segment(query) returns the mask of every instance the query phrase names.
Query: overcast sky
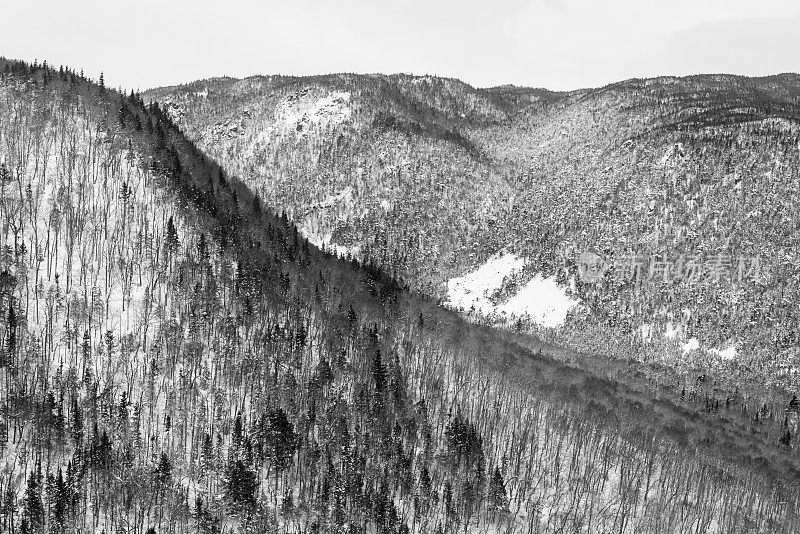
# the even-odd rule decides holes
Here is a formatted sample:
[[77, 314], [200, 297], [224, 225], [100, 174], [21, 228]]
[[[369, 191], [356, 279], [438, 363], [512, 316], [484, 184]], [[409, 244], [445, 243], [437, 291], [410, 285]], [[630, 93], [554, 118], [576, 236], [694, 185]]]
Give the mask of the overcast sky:
[[74, 66], [95, 79], [104, 70], [107, 85], [142, 89], [220, 75], [243, 76], [254, 74], [311, 74], [337, 72], [399, 72], [453, 76], [480, 87], [509, 83], [558, 89], [598, 86], [632, 77], [719, 72], [755, 75], [800, 71], [800, 0], [393, 0], [229, 0], [224, 2], [203, 0], [0, 0], [0, 56]]

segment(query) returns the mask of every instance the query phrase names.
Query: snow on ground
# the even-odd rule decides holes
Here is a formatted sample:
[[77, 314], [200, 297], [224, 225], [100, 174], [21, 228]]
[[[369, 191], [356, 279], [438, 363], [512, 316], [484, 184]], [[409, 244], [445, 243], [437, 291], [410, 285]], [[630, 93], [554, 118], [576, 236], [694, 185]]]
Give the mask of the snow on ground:
[[664, 337], [668, 339], [675, 339], [676, 337], [679, 333], [679, 329], [675, 327], [674, 323], [668, 322], [666, 325], [666, 330], [664, 334]]
[[529, 314], [538, 325], [546, 327], [553, 327], [560, 326], [565, 322], [568, 312], [579, 302], [568, 297], [565, 290], [557, 284], [554, 277], [546, 278], [538, 273], [511, 298], [496, 310], [503, 314], [518, 316]]
[[334, 195], [330, 195], [321, 201], [309, 207], [309, 211], [317, 209], [326, 209], [331, 207], [336, 204], [345, 202], [348, 206], [352, 206], [353, 202], [353, 187], [350, 186], [346, 187], [339, 193]]
[[685, 342], [682, 346], [683, 353], [687, 353], [700, 348], [699, 340], [695, 337], [692, 337]]
[[326, 96], [310, 102], [303, 98], [290, 98], [281, 103], [276, 112], [276, 126], [296, 132], [298, 138], [304, 136], [310, 126], [337, 125], [349, 119], [352, 113], [350, 105], [351, 94], [347, 92], [334, 92]]
[[[699, 341], [695, 336], [688, 339], [684, 339], [681, 327], [676, 325], [671, 322], [667, 322], [665, 326], [664, 339], [674, 342], [679, 344], [683, 354], [702, 349], [725, 360], [735, 359], [738, 353], [734, 343], [727, 347], [723, 349], [702, 347]], [[648, 343], [653, 342], [653, 327], [652, 323], [645, 323], [640, 326], [640, 332], [643, 340]], [[684, 315], [688, 315], [687, 311]]]
[[640, 326], [640, 333], [643, 339], [649, 342], [652, 338], [652, 324], [650, 323], [646, 323]]
[[733, 345], [721, 350], [713, 348], [708, 351], [717, 354], [721, 358], [725, 360], [730, 360], [736, 358], [738, 352], [735, 346]]
[[423, 83], [431, 83], [433, 79], [432, 78], [431, 76], [423, 76], [419, 77], [416, 77], [411, 80], [411, 84], [417, 85]]
[[476, 270], [462, 277], [451, 279], [448, 283], [448, 301], [453, 307], [468, 309], [474, 305], [477, 310], [489, 304], [488, 298], [491, 292], [500, 287], [505, 276], [510, 275], [524, 266], [524, 260], [512, 254], [499, 253], [491, 257]]
[[683, 353], [686, 354], [692, 351], [701, 349], [717, 356], [724, 360], [730, 360], [736, 358], [738, 353], [734, 343], [725, 348], [721, 349], [714, 347], [710, 348], [702, 347], [697, 338], [692, 337], [685, 342], [682, 346]]
[[553, 278], [547, 278], [537, 274], [504, 303], [496, 305], [491, 302], [490, 297], [502, 284], [504, 278], [517, 272], [525, 266], [525, 260], [511, 253], [501, 252], [491, 257], [476, 270], [464, 276], [448, 280], [448, 295], [447, 302], [451, 307], [467, 310], [473, 309], [483, 315], [520, 316], [527, 314], [540, 326], [553, 327], [562, 325], [566, 319], [567, 314], [578, 302], [567, 296], [565, 288], [560, 287]]
[[298, 227], [299, 233], [311, 243], [317, 247], [322, 248], [323, 244], [327, 250], [338, 255], [345, 256], [349, 254], [353, 257], [357, 257], [360, 252], [360, 246], [349, 247], [335, 244], [331, 242], [332, 234], [332, 230], [323, 230], [319, 227], [314, 225], [310, 219], [305, 219]]
[[660, 165], [666, 165], [671, 158], [677, 153], [681, 157], [683, 157], [685, 153], [685, 150], [682, 143], [676, 143], [668, 148], [666, 152], [660, 159]]
[[[725, 360], [735, 359], [738, 354], [735, 344], [731, 344], [723, 349], [713, 347], [709, 348], [701, 346], [698, 339], [695, 337], [685, 339], [682, 329], [680, 325], [676, 325], [671, 322], [667, 322], [663, 336], [666, 340], [677, 342], [680, 346], [682, 353], [684, 354], [701, 349], [716, 355]], [[646, 323], [640, 327], [643, 339], [648, 342], [652, 341], [652, 324]], [[688, 316], [688, 312], [684, 313]]]
[[333, 231], [340, 220], [346, 220], [348, 214], [352, 213], [354, 204], [353, 187], [346, 187], [339, 193], [328, 196], [321, 201], [310, 206], [299, 218], [298, 230], [310, 242], [321, 249], [323, 243], [327, 250], [343, 256], [349, 254], [356, 258], [360, 251], [360, 246], [348, 247], [336, 244], [331, 242]]
[[[333, 92], [316, 100], [310, 96], [310, 87], [289, 95], [279, 103], [274, 113], [274, 121], [256, 128], [257, 134], [247, 142], [243, 149], [244, 158], [252, 158], [274, 139], [294, 135], [296, 142], [305, 139], [311, 130], [334, 127], [349, 120], [352, 114], [350, 92]], [[217, 136], [238, 136], [244, 128], [240, 128], [241, 124], [235, 121], [231, 123], [222, 123], [206, 129], [203, 134], [204, 138], [213, 138]], [[250, 117], [249, 110], [245, 110], [246, 117]]]

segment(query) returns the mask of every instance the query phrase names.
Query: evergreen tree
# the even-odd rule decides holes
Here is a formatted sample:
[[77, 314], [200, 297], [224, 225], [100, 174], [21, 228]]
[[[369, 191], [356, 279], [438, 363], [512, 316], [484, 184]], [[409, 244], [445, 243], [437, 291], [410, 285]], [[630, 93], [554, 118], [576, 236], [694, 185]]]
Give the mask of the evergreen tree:
[[171, 215], [168, 220], [166, 229], [165, 246], [166, 249], [170, 255], [174, 254], [178, 250], [179, 246], [179, 240], [176, 228], [174, 222], [173, 218]]
[[498, 467], [495, 468], [489, 482], [487, 498], [488, 504], [489, 511], [505, 511], [508, 506], [508, 501], [504, 482], [502, 476]]
[[252, 509], [255, 504], [255, 494], [258, 487], [258, 482], [256, 473], [245, 464], [241, 459], [229, 457], [224, 474], [224, 489], [226, 498], [233, 504], [248, 509]]
[[162, 452], [160, 455], [158, 464], [154, 471], [154, 477], [157, 484], [162, 487], [166, 487], [170, 485], [172, 480], [172, 465], [170, 460], [166, 453]]
[[382, 394], [386, 385], [386, 370], [382, 362], [380, 349], [376, 349], [371, 362], [371, 373], [375, 387], [376, 394]]
[[266, 454], [273, 464], [274, 469], [278, 472], [283, 470], [290, 465], [297, 445], [297, 436], [294, 429], [285, 412], [282, 408], [278, 408], [269, 412], [268, 417], [268, 429], [266, 437]]
[[27, 487], [25, 492], [23, 516], [27, 521], [32, 532], [40, 530], [44, 522], [44, 509], [41, 496], [41, 486], [40, 488], [41, 475], [40, 466], [37, 461], [37, 472], [32, 471], [29, 475], [27, 482]]
[[10, 303], [7, 318], [7, 327], [8, 335], [6, 343], [6, 347], [5, 356], [0, 363], [13, 367], [16, 361], [17, 343], [17, 320], [14, 308], [13, 303]]

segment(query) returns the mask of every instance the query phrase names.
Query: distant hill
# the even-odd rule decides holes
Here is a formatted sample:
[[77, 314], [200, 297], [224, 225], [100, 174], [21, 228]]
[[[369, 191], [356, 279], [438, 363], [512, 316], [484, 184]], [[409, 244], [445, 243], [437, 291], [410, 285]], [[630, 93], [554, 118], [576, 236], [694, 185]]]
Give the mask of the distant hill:
[[[511, 254], [524, 260], [524, 268], [498, 274], [497, 288], [483, 299], [499, 306], [478, 305], [485, 311], [499, 310], [537, 275], [557, 281], [569, 297], [580, 301], [557, 331], [537, 327], [530, 318], [494, 317], [490, 323], [516, 324], [579, 350], [667, 364], [684, 374], [684, 387], [694, 388], [696, 376], [708, 371], [733, 383], [796, 391], [800, 288], [798, 199], [800, 75], [786, 74], [759, 78], [719, 75], [628, 80], [597, 89], [560, 92], [511, 86], [477, 89], [457, 80], [429, 77], [343, 74], [302, 78], [274, 76], [204, 81], [147, 92], [143, 97], [161, 102], [190, 137], [254, 188], [269, 204], [285, 210], [311, 240], [378, 263], [413, 287], [452, 301], [452, 280], [472, 272], [493, 257]], [[640, 284], [621, 280], [623, 259], [646, 260], [641, 273], [660, 262], [685, 272], [668, 283], [643, 276]], [[575, 258], [590, 250], [619, 265], [596, 284], [581, 283]], [[706, 273], [691, 279], [687, 264], [690, 260]]]

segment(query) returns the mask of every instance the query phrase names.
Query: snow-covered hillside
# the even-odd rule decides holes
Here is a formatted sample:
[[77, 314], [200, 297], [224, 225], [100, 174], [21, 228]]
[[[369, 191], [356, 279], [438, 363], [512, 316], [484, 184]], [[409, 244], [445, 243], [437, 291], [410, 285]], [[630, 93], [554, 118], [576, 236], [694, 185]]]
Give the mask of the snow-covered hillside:
[[350, 105], [351, 94], [348, 92], [336, 91], [324, 96], [318, 97], [309, 95], [309, 88], [289, 96], [280, 104], [276, 112], [276, 129], [294, 132], [298, 138], [306, 136], [310, 128], [318, 128], [337, 125], [349, 119], [352, 112]]

